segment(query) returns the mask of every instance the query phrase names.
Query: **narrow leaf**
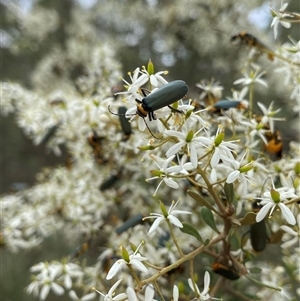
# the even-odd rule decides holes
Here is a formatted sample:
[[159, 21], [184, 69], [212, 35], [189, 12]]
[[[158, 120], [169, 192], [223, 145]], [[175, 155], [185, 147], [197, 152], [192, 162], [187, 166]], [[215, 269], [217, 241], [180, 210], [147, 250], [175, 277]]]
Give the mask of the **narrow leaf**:
[[194, 227], [194, 226], [186, 222], [182, 222], [183, 227], [182, 228], [178, 228], [184, 233], [186, 233], [190, 235], [195, 237], [199, 242], [203, 243], [203, 240], [200, 235], [198, 231]]
[[216, 226], [215, 223], [214, 218], [212, 212], [208, 208], [204, 207], [201, 210], [201, 216], [205, 223], [211, 227], [212, 229], [218, 233], [219, 233], [219, 231]]
[[209, 239], [206, 239], [204, 243], [204, 246], [208, 245], [210, 241]]
[[227, 201], [230, 204], [234, 204], [232, 205], [236, 206], [236, 201], [234, 192], [234, 188], [233, 183], [225, 183], [224, 186], [224, 190]]

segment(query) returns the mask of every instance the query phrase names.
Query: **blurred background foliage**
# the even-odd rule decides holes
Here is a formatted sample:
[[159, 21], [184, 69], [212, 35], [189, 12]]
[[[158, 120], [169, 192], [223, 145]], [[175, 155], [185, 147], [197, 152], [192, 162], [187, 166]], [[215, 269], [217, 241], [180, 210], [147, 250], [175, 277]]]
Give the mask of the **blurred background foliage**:
[[[223, 98], [232, 94], [232, 82], [240, 77], [243, 64], [249, 52], [248, 48], [230, 44], [230, 37], [244, 30], [253, 34], [271, 48], [288, 41], [284, 28], [280, 28], [279, 38], [275, 42], [270, 25], [272, 20], [267, 2], [242, 0], [192, 0], [188, 1], [180, 0], [120, 0], [116, 1], [90, 0], [1, 0], [0, 4], [1, 10], [1, 81], [18, 82], [29, 89], [35, 89], [37, 85], [43, 89], [42, 93], [50, 93], [54, 86], [67, 80], [75, 83], [78, 78], [86, 73], [84, 64], [69, 55], [69, 48], [77, 43], [109, 43], [117, 54], [116, 59], [122, 65], [122, 72], [126, 78], [126, 73], [144, 65], [151, 58], [157, 70], [169, 70], [168, 80], [184, 79], [190, 87], [190, 97], [197, 98], [200, 92], [194, 85], [201, 80], [214, 78], [224, 86]], [[1, 118], [1, 194], [12, 192], [34, 184], [36, 173], [46, 166], [53, 166], [65, 163], [67, 155], [57, 156], [48, 153], [44, 145], [34, 146], [16, 125], [14, 114]], [[34, 262], [55, 258], [72, 251], [66, 245], [59, 243], [59, 237], [51, 237], [40, 249], [22, 254], [8, 254], [1, 250], [1, 271], [0, 282], [1, 300], [32, 300], [24, 292], [24, 288], [28, 283], [29, 268]], [[258, 61], [273, 77], [268, 79], [271, 86], [256, 95], [256, 100], [268, 104], [274, 99], [275, 107], [282, 106], [284, 115], [296, 119], [286, 101], [289, 95], [278, 83], [278, 78], [272, 73], [273, 65], [263, 54]], [[297, 120], [292, 129], [288, 123], [278, 123], [283, 135], [283, 140], [287, 142], [297, 134]], [[43, 68], [52, 70], [52, 77], [44, 84], [39, 83], [38, 72], [42, 72]], [[293, 26], [289, 32], [296, 41], [300, 39], [299, 26]], [[299, 0], [289, 1], [289, 11], [299, 11]], [[272, 6], [278, 9], [281, 1], [272, 1]], [[52, 300], [63, 300], [54, 296]]]

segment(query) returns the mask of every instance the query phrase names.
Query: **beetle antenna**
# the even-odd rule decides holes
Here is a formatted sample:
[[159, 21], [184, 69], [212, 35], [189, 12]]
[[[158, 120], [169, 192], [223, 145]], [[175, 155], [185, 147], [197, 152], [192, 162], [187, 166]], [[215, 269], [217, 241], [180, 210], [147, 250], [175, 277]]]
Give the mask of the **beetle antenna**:
[[156, 137], [150, 129], [147, 123], [144, 118], [143, 119], [148, 130], [153, 137], [158, 140], [163, 138], [163, 134], [161, 137]]
[[123, 114], [115, 113], [110, 110], [110, 104], [108, 107], [108, 111], [112, 114], [118, 116], [127, 116], [125, 115], [130, 116], [135, 116], [136, 114], [129, 115], [127, 114]]
[[110, 104], [108, 107], [108, 111], [112, 114], [118, 116], [124, 116], [127, 114], [121, 114], [115, 113], [110, 110]]

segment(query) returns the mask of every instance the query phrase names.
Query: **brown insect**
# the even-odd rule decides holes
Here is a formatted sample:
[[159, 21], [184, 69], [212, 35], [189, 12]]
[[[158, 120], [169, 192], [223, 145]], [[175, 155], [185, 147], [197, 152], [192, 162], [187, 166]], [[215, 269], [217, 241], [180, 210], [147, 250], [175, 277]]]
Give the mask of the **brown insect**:
[[234, 42], [239, 41], [241, 45], [242, 44], [245, 45], [251, 48], [251, 47], [255, 48], [260, 52], [267, 54], [269, 60], [273, 61], [274, 59], [274, 53], [271, 49], [266, 46], [259, 40], [254, 36], [244, 31], [243, 31], [238, 34], [231, 37], [231, 42]]

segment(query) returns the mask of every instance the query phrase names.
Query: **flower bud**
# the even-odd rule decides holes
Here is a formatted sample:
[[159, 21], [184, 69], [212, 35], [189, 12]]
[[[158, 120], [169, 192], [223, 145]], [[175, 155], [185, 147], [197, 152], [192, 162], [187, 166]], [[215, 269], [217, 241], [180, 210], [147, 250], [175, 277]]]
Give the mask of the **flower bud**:
[[163, 203], [160, 201], [160, 207], [163, 214], [166, 219], [168, 217], [168, 213]]
[[280, 201], [280, 193], [274, 189], [272, 188], [270, 191], [270, 192], [272, 199], [275, 203], [279, 203]]
[[300, 173], [300, 162], [297, 162], [294, 167], [294, 170], [297, 175], [299, 175]]
[[215, 139], [214, 144], [215, 142], [215, 146], [219, 146], [222, 142], [224, 138], [224, 131], [220, 132], [222, 133], [219, 133]]
[[122, 258], [127, 262], [131, 261], [130, 260], [129, 255], [126, 249], [126, 247], [125, 249], [122, 245], [121, 248], [121, 250]]
[[251, 170], [252, 168], [253, 170], [253, 164], [251, 163], [249, 163], [245, 165], [240, 168], [239, 170], [241, 173], [245, 173]]
[[150, 75], [154, 74], [154, 65], [151, 60], [150, 58], [147, 66], [147, 71], [149, 74]]
[[194, 134], [193, 130], [190, 130], [187, 135], [186, 138], [186, 142], [191, 142], [191, 141], [193, 138]]
[[157, 177], [161, 177], [165, 175], [165, 173], [159, 170], [150, 170], [151, 175]]

